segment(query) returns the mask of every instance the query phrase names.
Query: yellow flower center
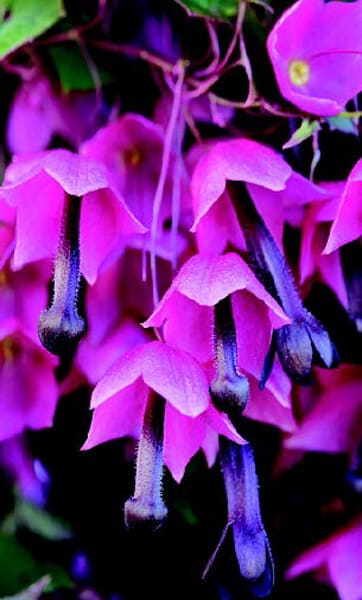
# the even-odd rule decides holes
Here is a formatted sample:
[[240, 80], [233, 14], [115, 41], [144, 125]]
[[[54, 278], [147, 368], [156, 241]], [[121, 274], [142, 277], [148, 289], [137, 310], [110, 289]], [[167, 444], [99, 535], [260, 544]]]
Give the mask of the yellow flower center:
[[307, 83], [310, 77], [310, 70], [309, 65], [306, 61], [302, 60], [294, 60], [289, 63], [288, 72], [289, 78], [292, 83], [297, 86], [302, 86]]
[[0, 343], [0, 360], [2, 357], [4, 361], [10, 361], [13, 359], [15, 351], [13, 340], [8, 336], [3, 339]]
[[137, 148], [133, 147], [134, 148], [129, 148], [124, 151], [123, 160], [124, 158], [125, 165], [130, 167], [134, 167], [139, 165], [142, 159], [142, 154]]

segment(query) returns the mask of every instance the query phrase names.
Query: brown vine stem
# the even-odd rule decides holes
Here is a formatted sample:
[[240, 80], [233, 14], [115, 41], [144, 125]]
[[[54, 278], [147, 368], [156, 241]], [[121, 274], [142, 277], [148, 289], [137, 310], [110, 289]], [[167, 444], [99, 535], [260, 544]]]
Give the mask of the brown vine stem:
[[87, 23], [71, 29], [65, 32], [54, 35], [50, 37], [38, 40], [33, 43], [38, 46], [45, 45], [50, 45], [56, 43], [60, 43], [68, 41], [79, 41], [82, 35], [96, 26], [103, 20], [105, 10], [106, 6], [106, 0], [99, 0], [98, 8], [97, 13], [94, 18]]
[[146, 61], [166, 72], [173, 74], [178, 66], [163, 59], [157, 55], [143, 49], [133, 47], [125, 44], [121, 44], [100, 40], [88, 40], [89, 45], [99, 49], [111, 52], [123, 54]]
[[226, 107], [238, 109], [253, 108], [259, 108], [263, 109], [267, 112], [276, 116], [284, 117], [288, 118], [293, 117], [302, 117], [301, 113], [294, 113], [281, 110], [279, 107], [275, 107], [263, 99], [259, 99], [250, 104], [243, 102], [234, 101], [223, 98], [213, 93], [209, 93], [209, 97], [210, 101], [214, 103], [219, 104]]

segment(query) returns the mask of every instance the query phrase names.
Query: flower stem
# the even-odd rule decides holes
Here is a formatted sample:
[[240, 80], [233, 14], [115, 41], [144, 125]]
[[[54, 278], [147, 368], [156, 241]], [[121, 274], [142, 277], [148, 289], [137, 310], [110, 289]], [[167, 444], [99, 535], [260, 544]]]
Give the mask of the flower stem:
[[51, 306], [40, 314], [38, 328], [39, 337], [44, 347], [54, 354], [62, 356], [72, 353], [85, 330], [85, 320], [79, 316], [77, 307], [79, 283], [80, 279], [79, 234], [80, 208], [80, 198], [68, 195], [65, 199], [59, 243], [54, 266], [54, 292]]

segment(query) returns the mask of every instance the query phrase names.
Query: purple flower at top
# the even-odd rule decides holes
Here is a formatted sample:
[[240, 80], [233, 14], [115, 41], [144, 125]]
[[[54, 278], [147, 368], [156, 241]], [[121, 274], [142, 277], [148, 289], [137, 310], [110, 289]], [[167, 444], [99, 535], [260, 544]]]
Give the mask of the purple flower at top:
[[348, 2], [317, 0], [299, 0], [283, 14], [274, 27], [267, 40], [267, 47], [278, 85], [283, 96], [303, 111], [323, 116], [335, 115], [344, 110], [346, 103], [362, 90], [362, 39], [360, 34], [362, 27], [362, 2], [358, 0], [354, 2]]
[[31, 72], [27, 72], [13, 99], [8, 116], [6, 131], [7, 146], [12, 154], [16, 155], [44, 150], [50, 142], [53, 136], [58, 135], [77, 148], [83, 139], [92, 134], [96, 127], [96, 121], [100, 121], [96, 105], [96, 94], [92, 92], [73, 92], [66, 94], [54, 89], [49, 80], [34, 67]]

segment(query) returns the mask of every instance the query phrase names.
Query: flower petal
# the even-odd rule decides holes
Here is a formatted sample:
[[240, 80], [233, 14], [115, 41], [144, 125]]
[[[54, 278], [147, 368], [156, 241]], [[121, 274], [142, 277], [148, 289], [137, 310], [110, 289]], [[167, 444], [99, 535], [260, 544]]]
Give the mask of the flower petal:
[[195, 255], [184, 264], [175, 278], [171, 286], [164, 296], [156, 309], [149, 319], [145, 322], [143, 326], [154, 326], [161, 325], [166, 313], [166, 307], [176, 291], [203, 306], [214, 306], [221, 300], [236, 291], [246, 289], [263, 301], [271, 310], [271, 317], [276, 326], [280, 326], [289, 321], [282, 309], [274, 299], [266, 292], [264, 288], [255, 277], [248, 265], [237, 254], [230, 253], [223, 255]]
[[152, 342], [144, 347], [144, 354], [142, 364], [142, 377], [147, 384], [175, 407], [182, 414], [195, 417], [203, 412], [208, 406], [210, 401], [207, 378], [200, 366], [190, 355], [160, 342]]
[[185, 469], [190, 460], [200, 448], [205, 436], [206, 426], [206, 422], [204, 413], [193, 419], [182, 414], [171, 405], [167, 403], [165, 413], [164, 436], [164, 443], [163, 456], [165, 464], [170, 471], [175, 481], [180, 482], [184, 474]]
[[215, 143], [201, 158], [197, 163], [191, 180], [191, 190], [194, 207], [195, 220], [191, 231], [195, 231], [199, 222], [221, 195], [225, 189], [227, 180], [253, 183], [274, 190], [279, 190], [285, 188], [285, 183], [291, 173], [291, 168], [274, 150], [248, 139], [236, 139], [227, 141]]
[[189, 355], [184, 352], [175, 349], [163, 343], [155, 341], [137, 347], [121, 356], [110, 368], [94, 390], [92, 397], [91, 406], [96, 407], [132, 383], [141, 376], [146, 384], [168, 401], [183, 414], [191, 416], [197, 416], [206, 409], [210, 401], [206, 376], [196, 361]]
[[361, 200], [362, 190], [362, 159], [360, 159], [353, 168], [349, 176], [343, 193], [340, 201], [335, 219], [333, 223], [327, 243], [323, 253], [328, 254], [345, 244], [354, 240], [362, 235], [362, 204]]
[[351, 452], [357, 447], [362, 431], [362, 408], [361, 404], [362, 388], [361, 380], [347, 380], [341, 385], [334, 385], [320, 393], [317, 400], [305, 417], [297, 431], [289, 438], [285, 442], [286, 447], [305, 450], [336, 453], [341, 452]]
[[91, 285], [95, 282], [99, 271], [111, 252], [118, 246], [122, 250], [121, 237], [133, 233], [145, 233], [145, 229], [141, 224], [131, 213], [120, 196], [116, 196], [110, 189], [102, 189], [95, 192], [88, 193], [83, 197], [80, 224], [80, 270]]
[[140, 433], [148, 392], [147, 388], [142, 380], [138, 380], [114, 395], [101, 405], [94, 410], [91, 424], [87, 439], [81, 449], [86, 450], [106, 441], [126, 436], [137, 437]]

